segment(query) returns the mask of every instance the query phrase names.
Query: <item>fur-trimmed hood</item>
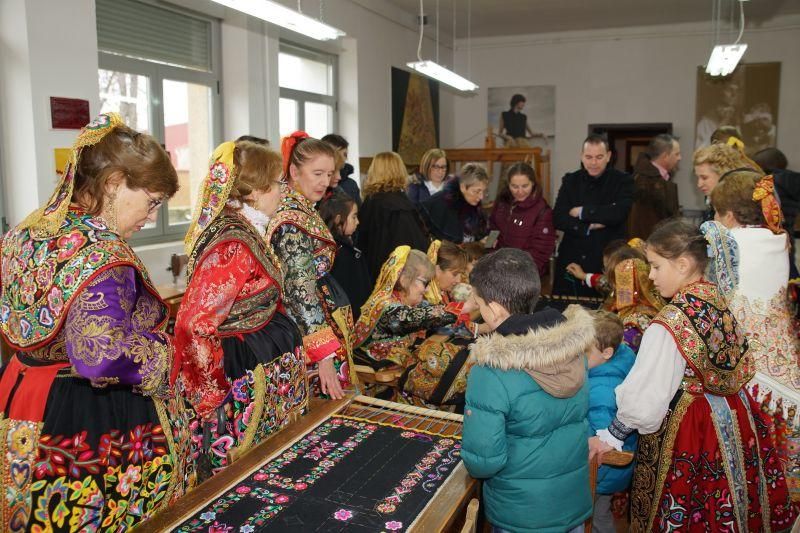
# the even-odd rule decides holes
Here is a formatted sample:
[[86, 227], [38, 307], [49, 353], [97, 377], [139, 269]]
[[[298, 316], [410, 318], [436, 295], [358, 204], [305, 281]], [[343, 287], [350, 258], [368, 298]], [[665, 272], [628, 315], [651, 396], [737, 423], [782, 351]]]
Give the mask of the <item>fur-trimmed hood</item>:
[[[531, 328], [527, 333], [504, 335], [500, 332], [479, 338], [472, 346], [471, 352], [476, 364], [482, 365], [502, 370], [519, 370], [527, 372], [544, 390], [555, 397], [564, 398], [574, 396], [583, 385], [586, 378], [586, 372], [584, 355], [595, 339], [594, 321], [590, 313], [579, 305], [570, 305], [563, 314], [565, 319], [548, 327], [537, 327], [536, 314], [531, 316]], [[542, 313], [556, 311], [548, 310]]]

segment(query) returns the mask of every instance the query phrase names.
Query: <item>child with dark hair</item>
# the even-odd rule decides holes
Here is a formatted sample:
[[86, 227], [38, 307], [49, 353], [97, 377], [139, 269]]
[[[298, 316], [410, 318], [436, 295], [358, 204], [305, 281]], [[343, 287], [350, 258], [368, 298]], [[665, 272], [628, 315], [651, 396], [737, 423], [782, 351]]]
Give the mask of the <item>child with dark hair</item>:
[[624, 382], [615, 389], [618, 410], [612, 422], [589, 440], [592, 456], [613, 449], [620, 450], [627, 437], [636, 430], [640, 435], [631, 496], [631, 531], [704, 529], [710, 531], [789, 531], [797, 515], [790, 501], [783, 469], [773, 443], [774, 425], [761, 411], [746, 388], [755, 371], [748, 340], [717, 286], [704, 279], [710, 239], [715, 226], [703, 225], [704, 234], [688, 221], [672, 218], [657, 225], [647, 240], [647, 259], [651, 266], [650, 277], [663, 297], [670, 300], [645, 331], [636, 361]]
[[479, 259], [470, 276], [476, 302], [484, 320], [494, 330], [493, 334], [479, 338], [472, 347], [473, 366], [468, 377], [462, 445], [462, 458], [471, 476], [483, 480], [483, 498], [487, 518], [497, 531], [583, 531], [583, 522], [592, 514], [589, 480], [587, 435], [589, 428], [587, 421], [589, 391], [584, 353], [594, 341], [594, 328], [592, 316], [580, 306], [571, 306], [562, 314], [550, 308], [531, 314], [540, 296], [541, 285], [536, 266], [529, 254], [519, 249], [505, 248]]
[[350, 196], [342, 192], [338, 192], [320, 202], [319, 209], [320, 215], [332, 234], [337, 244], [337, 253], [331, 273], [332, 277], [339, 283], [346, 294], [351, 304], [354, 320], [358, 320], [362, 306], [366, 301], [371, 292], [370, 276], [363, 252], [354, 245], [352, 237], [358, 226], [358, 206]]
[[331, 186], [332, 192], [341, 192], [345, 193], [351, 197], [360, 209], [362, 201], [360, 188], [356, 180], [351, 177], [355, 170], [351, 164], [346, 162], [348, 155], [349, 142], [342, 136], [338, 134], [330, 133], [320, 139], [332, 146], [342, 158], [344, 162], [339, 168], [338, 175], [334, 176], [331, 181]]
[[[581, 282], [584, 286], [597, 290], [603, 297], [609, 297], [614, 289], [608, 284], [607, 272], [587, 273], [578, 263], [571, 263], [567, 265], [566, 270], [570, 275]], [[615, 239], [608, 243], [603, 249], [602, 257], [604, 268], [608, 263], [609, 258], [620, 249], [630, 246], [624, 239]]]
[[[595, 330], [595, 341], [587, 351], [589, 388], [589, 408], [588, 417], [591, 437], [598, 430], [607, 427], [614, 418], [617, 411], [615, 388], [621, 384], [630, 371], [635, 361], [635, 355], [632, 349], [623, 342], [623, 322], [618, 316], [608, 311], [593, 311]], [[630, 485], [633, 469], [632, 464], [624, 467], [600, 466], [597, 475], [596, 493], [592, 524], [594, 533], [612, 533], [616, 531], [611, 510], [612, 495], [627, 491]], [[637, 436], [634, 432], [625, 441], [622, 449], [632, 451], [636, 448]]]

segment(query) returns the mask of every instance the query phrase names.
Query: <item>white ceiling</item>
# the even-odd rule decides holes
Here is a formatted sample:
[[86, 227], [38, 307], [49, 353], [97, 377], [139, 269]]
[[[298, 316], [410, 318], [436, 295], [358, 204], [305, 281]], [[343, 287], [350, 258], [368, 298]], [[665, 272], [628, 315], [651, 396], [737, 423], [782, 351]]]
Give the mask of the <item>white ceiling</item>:
[[[711, 21], [713, 0], [471, 0], [471, 37], [483, 37], [563, 31], [681, 23]], [[747, 27], [755, 27], [779, 15], [800, 13], [800, 0], [749, 0], [744, 4]], [[456, 31], [458, 38], [466, 37], [467, 8], [470, 0], [439, 0], [440, 29], [449, 35], [452, 31], [453, 5], [456, 4]], [[417, 14], [419, 10], [419, 0], [386, 0], [409, 14]], [[428, 18], [428, 32], [435, 22], [436, 0], [424, 0], [424, 10]], [[725, 21], [736, 0], [723, 0]]]

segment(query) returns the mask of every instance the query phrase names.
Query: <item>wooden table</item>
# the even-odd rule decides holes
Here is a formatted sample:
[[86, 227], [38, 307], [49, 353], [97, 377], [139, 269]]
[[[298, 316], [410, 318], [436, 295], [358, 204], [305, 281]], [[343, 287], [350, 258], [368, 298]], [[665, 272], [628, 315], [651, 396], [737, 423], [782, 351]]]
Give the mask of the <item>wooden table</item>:
[[[435, 432], [453, 425], [459, 415], [428, 410], [360, 396], [352, 395], [342, 400], [330, 400], [312, 399], [308, 414], [285, 428], [266, 441], [253, 448], [232, 465], [197, 487], [150, 520], [138, 526], [136, 531], [147, 532], [165, 532], [175, 528], [221, 494], [247, 477], [260, 467], [276, 457], [307, 433], [326, 421], [333, 415], [345, 411], [349, 406], [358, 405], [362, 409], [366, 408], [385, 413], [388, 408], [402, 414], [423, 413], [427, 420], [433, 417], [441, 419], [429, 429]], [[461, 523], [470, 499], [477, 495], [478, 483], [469, 476], [463, 463], [459, 463], [408, 531], [426, 532], [431, 531], [453, 531]]]

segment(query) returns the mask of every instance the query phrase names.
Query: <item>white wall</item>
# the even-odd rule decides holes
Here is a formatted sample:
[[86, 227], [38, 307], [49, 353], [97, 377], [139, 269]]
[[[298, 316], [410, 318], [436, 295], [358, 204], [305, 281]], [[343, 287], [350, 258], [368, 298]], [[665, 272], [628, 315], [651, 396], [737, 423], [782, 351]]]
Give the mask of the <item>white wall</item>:
[[47, 0], [1, 0], [0, 5], [0, 130], [2, 161], [2, 175], [6, 216], [11, 224], [17, 223], [32, 210], [47, 201], [54, 188], [56, 175], [54, 148], [70, 148], [75, 138], [76, 130], [52, 130], [50, 119], [49, 97], [54, 96], [89, 100], [91, 115], [99, 111], [97, 43], [94, 0], [77, 0], [62, 2]]
[[[554, 193], [558, 190], [563, 174], [578, 167], [580, 145], [590, 123], [625, 123], [672, 122], [675, 134], [682, 138], [684, 160], [677, 176], [681, 204], [688, 208], [701, 208], [702, 198], [696, 189], [691, 171], [691, 155], [694, 139], [696, 69], [707, 62], [711, 42], [710, 23], [595, 31], [569, 32], [472, 40], [472, 79], [482, 87], [474, 100], [456, 99], [454, 127], [456, 145], [486, 125], [487, 87], [549, 85], [556, 85], [556, 136], [551, 175]], [[800, 60], [800, 16], [776, 20], [760, 28], [747, 28], [743, 39], [749, 46], [744, 60], [751, 63], [778, 61], [782, 63], [779, 109], [778, 147], [786, 153], [796, 169], [800, 164]], [[467, 55], [465, 44], [462, 40], [457, 47], [457, 66], [465, 68]], [[478, 136], [466, 146], [482, 146], [483, 136]]]

